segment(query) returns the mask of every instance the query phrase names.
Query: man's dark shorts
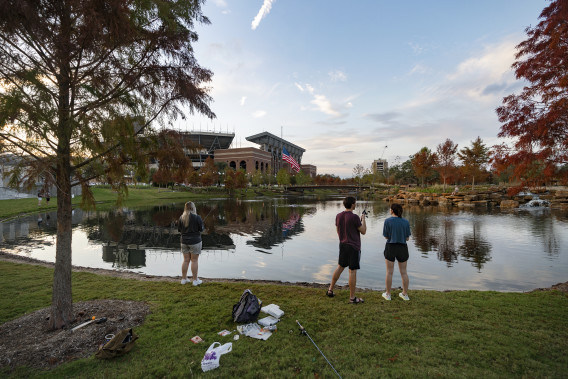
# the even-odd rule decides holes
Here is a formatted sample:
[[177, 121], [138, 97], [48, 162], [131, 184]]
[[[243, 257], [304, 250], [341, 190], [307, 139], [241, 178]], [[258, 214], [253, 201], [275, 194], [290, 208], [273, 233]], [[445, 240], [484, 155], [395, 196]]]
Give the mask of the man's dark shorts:
[[384, 255], [385, 259], [391, 262], [395, 262], [395, 259], [402, 263], [407, 261], [409, 259], [409, 255], [408, 248], [407, 244], [397, 243], [386, 243], [385, 246]]
[[360, 269], [360, 258], [361, 252], [351, 245], [347, 244], [339, 243], [339, 257], [338, 264], [342, 267], [346, 267], [348, 266], [350, 270], [356, 270]]

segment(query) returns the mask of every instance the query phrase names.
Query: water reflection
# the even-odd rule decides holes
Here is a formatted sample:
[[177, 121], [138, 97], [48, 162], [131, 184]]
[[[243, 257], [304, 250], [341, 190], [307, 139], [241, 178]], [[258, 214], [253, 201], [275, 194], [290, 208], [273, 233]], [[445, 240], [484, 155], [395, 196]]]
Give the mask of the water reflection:
[[[409, 267], [413, 285], [419, 288], [521, 290], [550, 285], [564, 280], [568, 267], [568, 218], [564, 212], [545, 209], [490, 210], [405, 206], [404, 215], [410, 222], [412, 235], [409, 245], [411, 256]], [[205, 277], [217, 277], [327, 282], [337, 260], [337, 239], [334, 223], [335, 215], [343, 209], [340, 199], [328, 201], [281, 199], [259, 199], [252, 201], [233, 200], [210, 200], [196, 203], [198, 212], [204, 220], [206, 232], [203, 236], [204, 263], [199, 267]], [[175, 222], [183, 212], [183, 204], [171, 204], [134, 210], [125, 208], [108, 211], [84, 212], [77, 208], [73, 213], [73, 264], [94, 267], [133, 270], [158, 275], [178, 275], [182, 257], [179, 251], [179, 236]], [[0, 223], [0, 247], [5, 251], [54, 262], [55, 250], [56, 214], [43, 212]], [[365, 208], [370, 212], [367, 235], [362, 238], [362, 268], [358, 278], [362, 286], [381, 289], [384, 271], [382, 226], [388, 215], [389, 204], [382, 202], [361, 202], [357, 214]]]

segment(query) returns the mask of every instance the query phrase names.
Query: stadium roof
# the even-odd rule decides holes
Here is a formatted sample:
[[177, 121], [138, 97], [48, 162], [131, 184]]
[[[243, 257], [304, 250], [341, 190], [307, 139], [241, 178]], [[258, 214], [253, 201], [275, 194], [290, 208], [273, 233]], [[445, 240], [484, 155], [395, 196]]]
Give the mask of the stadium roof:
[[288, 141], [274, 135], [268, 132], [263, 132], [247, 137], [246, 136], [246, 140], [254, 143], [261, 144], [267, 144], [272, 146], [276, 146], [285, 147], [292, 152], [291, 150], [295, 150], [295, 152], [300, 154], [306, 151], [302, 148]]

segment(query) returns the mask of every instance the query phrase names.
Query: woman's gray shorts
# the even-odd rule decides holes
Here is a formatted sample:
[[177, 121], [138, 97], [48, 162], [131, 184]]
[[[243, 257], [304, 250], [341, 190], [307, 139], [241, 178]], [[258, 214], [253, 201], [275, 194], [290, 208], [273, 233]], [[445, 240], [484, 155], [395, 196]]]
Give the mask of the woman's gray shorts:
[[187, 254], [189, 253], [198, 255], [201, 253], [202, 249], [202, 242], [197, 243], [199, 244], [188, 245], [181, 243], [181, 251], [183, 254]]

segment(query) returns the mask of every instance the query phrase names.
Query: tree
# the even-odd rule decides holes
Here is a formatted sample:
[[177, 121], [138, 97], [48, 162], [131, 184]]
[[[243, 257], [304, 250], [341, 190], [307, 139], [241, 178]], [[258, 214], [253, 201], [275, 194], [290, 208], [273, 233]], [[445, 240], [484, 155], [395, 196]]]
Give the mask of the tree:
[[357, 164], [353, 169], [353, 176], [359, 187], [361, 184], [361, 183], [363, 176], [365, 173], [365, 169], [361, 164]]
[[224, 174], [225, 178], [225, 188], [231, 197], [235, 188], [236, 182], [235, 178], [236, 172], [232, 168], [228, 167], [227, 167]]
[[305, 185], [310, 184], [312, 180], [311, 176], [307, 175], [303, 170], [299, 170], [301, 171], [296, 174], [296, 184], [299, 185]]
[[485, 165], [489, 160], [489, 150], [483, 143], [479, 135], [476, 140], [472, 141], [471, 147], [465, 147], [458, 152], [457, 154], [463, 164], [463, 170], [464, 174], [472, 177], [472, 190], [475, 184], [475, 179], [481, 180], [485, 178], [487, 174], [485, 169]]
[[436, 154], [431, 152], [427, 147], [423, 147], [420, 151], [411, 157], [411, 161], [414, 172], [417, 176], [421, 178], [422, 187], [424, 187], [424, 179], [432, 175], [434, 171], [433, 169], [436, 164], [438, 159]]
[[254, 170], [251, 176], [251, 184], [256, 187], [260, 186], [262, 183], [262, 172], [259, 170]]
[[73, 321], [71, 285], [71, 190], [73, 186], [82, 186], [83, 202], [94, 200], [87, 181], [102, 175], [121, 193], [125, 193], [124, 168], [127, 162], [145, 166], [147, 155], [143, 153], [151, 138], [137, 138], [150, 132], [149, 124], [185, 115], [184, 111], [199, 112], [211, 118], [215, 116], [208, 106], [211, 99], [204, 84], [210, 81], [212, 73], [198, 65], [191, 45], [199, 38], [193, 29], [196, 22], [207, 24], [209, 20], [201, 12], [202, 0], [97, 1], [93, 0], [0, 1], [0, 139], [5, 149], [21, 156], [26, 167], [19, 167], [20, 172], [28, 172], [28, 183], [39, 173], [55, 178], [57, 189], [57, 218], [56, 251], [50, 326], [58, 329]]
[[174, 183], [182, 183], [187, 181], [193, 171], [194, 171], [191, 160], [185, 153], [184, 148], [181, 143], [180, 133], [172, 130], [162, 130], [158, 136], [158, 144], [160, 147], [154, 155], [159, 163], [158, 169], [152, 178], [155, 183], [163, 184]]
[[445, 191], [446, 185], [446, 180], [455, 166], [454, 162], [456, 153], [458, 146], [452, 140], [448, 138], [444, 143], [437, 146], [438, 166], [438, 170], [443, 179], [443, 187]]
[[498, 137], [513, 138], [513, 147], [503, 144], [495, 147], [492, 159], [501, 168], [514, 167], [514, 177], [522, 180], [521, 187], [529, 181], [542, 181], [555, 175], [568, 179], [567, 175], [562, 175], [558, 170], [560, 165], [568, 163], [568, 61], [567, 57], [568, 45], [568, 0], [555, 0], [543, 10], [539, 17], [540, 21], [536, 27], [526, 29], [528, 38], [517, 46], [516, 60], [511, 67], [515, 70], [516, 78], [528, 81], [519, 95], [513, 94], [503, 98], [503, 105], [496, 109], [499, 120], [502, 124]]
[[244, 169], [241, 168], [236, 171], [235, 178], [235, 188], [240, 189], [246, 188], [248, 183], [248, 180], [246, 172]]
[[214, 161], [211, 157], [207, 157], [205, 161], [203, 166], [200, 171], [200, 181], [203, 186], [210, 186], [217, 183], [219, 175]]
[[289, 185], [290, 181], [290, 175], [287, 169], [283, 168], [279, 170], [276, 176], [276, 178], [278, 185], [282, 186], [286, 186]]

